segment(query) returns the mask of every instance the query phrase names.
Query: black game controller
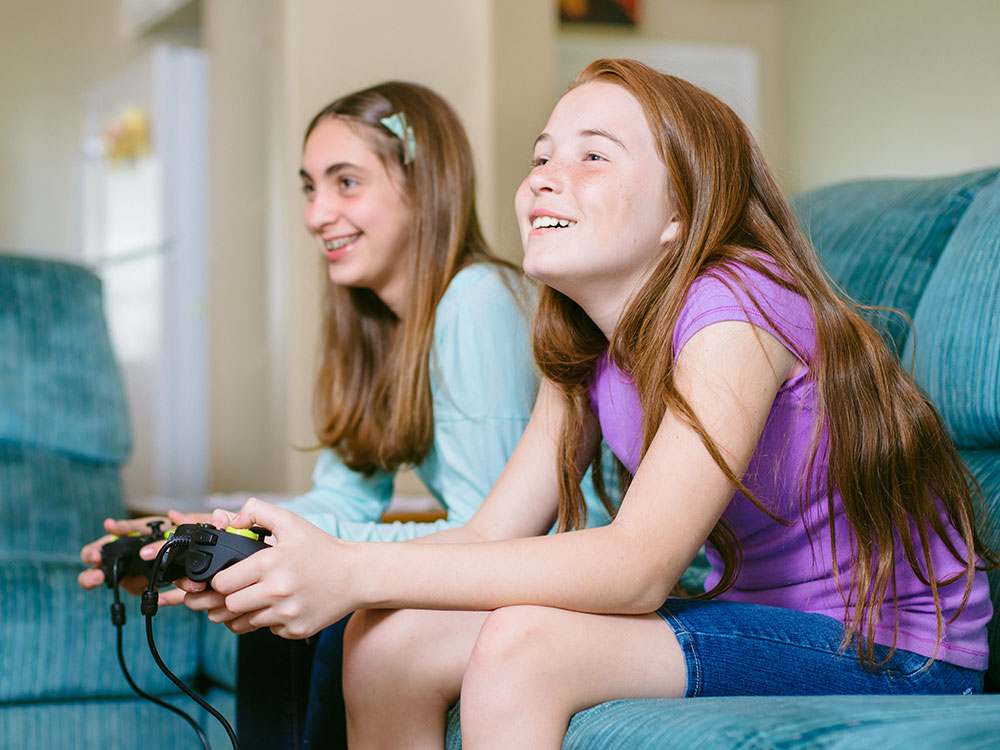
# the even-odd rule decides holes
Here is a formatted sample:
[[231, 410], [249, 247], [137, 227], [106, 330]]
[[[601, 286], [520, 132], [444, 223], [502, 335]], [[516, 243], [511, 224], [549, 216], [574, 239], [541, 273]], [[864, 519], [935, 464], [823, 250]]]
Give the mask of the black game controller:
[[115, 538], [103, 546], [101, 552], [101, 565], [107, 586], [112, 588], [126, 577], [142, 576], [148, 579], [153, 569], [154, 560], [143, 560], [138, 551], [147, 544], [165, 540], [178, 540], [170, 543], [171, 547], [157, 576], [156, 587], [183, 577], [200, 582], [209, 580], [221, 570], [270, 545], [261, 540], [271, 532], [260, 527], [240, 530], [229, 526], [224, 532], [209, 524], [182, 524], [173, 530], [161, 531], [162, 521], [149, 522], [150, 534], [134, 532], [128, 536]]
[[[235, 732], [223, 716], [168, 669], [157, 651], [153, 638], [152, 619], [158, 611], [158, 586], [185, 576], [196, 582], [209, 581], [220, 571], [271, 545], [262, 540], [271, 533], [265, 528], [238, 529], [230, 526], [221, 531], [211, 524], [181, 524], [174, 530], [161, 531], [162, 521], [149, 522], [150, 534], [134, 533], [126, 537], [115, 538], [103, 546], [101, 552], [101, 565], [107, 584], [114, 592], [114, 602], [111, 607], [111, 619], [117, 630], [117, 650], [119, 663], [128, 683], [138, 695], [176, 713], [186, 720], [197, 732], [203, 748], [207, 749], [209, 745], [202, 729], [192, 717], [176, 707], [144, 692], [135, 684], [127, 670], [122, 649], [122, 634], [125, 623], [125, 607], [120, 599], [118, 586], [124, 577], [139, 575], [146, 576], [147, 585], [141, 596], [140, 611], [145, 618], [147, 639], [154, 659], [162, 671], [191, 698], [216, 718], [225, 729], [234, 748], [240, 747]], [[139, 550], [148, 543], [164, 541], [155, 560], [147, 561], [139, 557]]]
[[106, 585], [111, 589], [126, 577], [141, 576], [148, 578], [154, 561], [141, 559], [138, 551], [147, 544], [167, 539], [169, 532], [160, 531], [164, 521], [153, 521], [148, 524], [151, 533], [145, 534], [136, 531], [125, 537], [116, 537], [101, 548], [101, 568], [104, 573]]
[[186, 540], [186, 545], [169, 555], [167, 564], [162, 576], [166, 580], [175, 580], [183, 575], [195, 582], [208, 581], [219, 572], [256, 552], [271, 546], [263, 541], [264, 537], [270, 535], [270, 531], [263, 528], [239, 529], [228, 527], [221, 531], [211, 524], [182, 524], [171, 533], [167, 532], [173, 546], [180, 540]]

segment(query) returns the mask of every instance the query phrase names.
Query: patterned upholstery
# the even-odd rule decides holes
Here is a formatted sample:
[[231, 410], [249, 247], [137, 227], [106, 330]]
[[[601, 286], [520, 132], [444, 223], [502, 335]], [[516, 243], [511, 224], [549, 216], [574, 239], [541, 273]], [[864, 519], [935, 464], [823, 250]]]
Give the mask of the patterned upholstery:
[[[838, 184], [798, 196], [794, 203], [805, 230], [820, 251], [827, 272], [849, 297], [865, 304], [894, 308], [912, 319], [924, 289], [953, 231], [979, 189], [996, 179], [997, 170], [985, 170], [957, 176], [933, 179], [873, 180]], [[870, 313], [868, 318], [883, 330], [898, 354], [903, 349], [908, 333], [908, 325], [899, 316]]]
[[0, 275], [0, 383], [0, 440], [20, 445], [31, 445], [96, 462], [120, 464], [128, 457], [131, 439], [123, 389], [104, 321], [99, 278], [77, 265], [2, 255], [3, 271]]
[[1000, 309], [1000, 188], [995, 184], [981, 192], [962, 217], [925, 288], [914, 317], [916, 343], [909, 342], [902, 361], [909, 362], [915, 348], [915, 377], [936, 403], [960, 448], [1000, 448]]
[[[80, 547], [100, 535], [104, 517], [126, 517], [118, 470], [127, 457], [131, 441], [124, 393], [104, 321], [100, 280], [84, 268], [64, 263], [0, 254], [0, 525], [0, 746], [7, 750], [67, 747], [106, 748], [143, 747], [153, 735], [165, 747], [196, 747], [193, 729], [173, 714], [135, 697], [116, 663], [116, 633], [109, 616], [110, 590], [84, 591], [77, 585]], [[206, 685], [202, 665], [203, 619], [186, 609], [162, 609], [153, 622], [156, 641], [164, 661], [187, 683]], [[182, 704], [210, 733], [220, 730], [158, 670], [150, 655], [136, 598], [126, 597], [127, 620], [123, 640], [125, 660], [136, 682], [148, 692]], [[233, 716], [233, 696], [222, 694], [220, 707]], [[225, 672], [216, 655], [211, 669], [221, 678]]]

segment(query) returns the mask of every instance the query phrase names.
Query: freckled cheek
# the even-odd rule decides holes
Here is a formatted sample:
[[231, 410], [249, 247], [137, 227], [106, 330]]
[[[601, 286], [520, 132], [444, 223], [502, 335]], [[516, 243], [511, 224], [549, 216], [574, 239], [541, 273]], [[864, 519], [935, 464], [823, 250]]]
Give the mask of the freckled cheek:
[[632, 185], [621, 182], [611, 183], [592, 174], [586, 174], [574, 183], [581, 204], [585, 204], [588, 220], [593, 231], [601, 234], [608, 233], [612, 236], [619, 234], [623, 227], [627, 227], [634, 223], [638, 204]]

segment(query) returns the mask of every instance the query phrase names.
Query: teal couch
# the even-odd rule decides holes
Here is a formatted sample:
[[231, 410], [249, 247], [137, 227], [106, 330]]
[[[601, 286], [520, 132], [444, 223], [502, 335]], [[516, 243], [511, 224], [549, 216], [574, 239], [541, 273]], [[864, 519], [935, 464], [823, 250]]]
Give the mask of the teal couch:
[[[944, 178], [875, 180], [838, 184], [797, 197], [795, 207], [833, 279], [854, 299], [902, 310], [913, 319], [915, 338], [898, 320], [877, 321], [904, 364], [913, 362], [916, 378], [938, 406], [966, 462], [981, 484], [990, 515], [1000, 517], [1000, 169], [989, 169]], [[990, 628], [991, 656], [985, 695], [934, 697], [865, 696], [662, 699], [613, 701], [578, 713], [572, 720], [564, 741], [563, 750], [659, 750], [663, 748], [880, 748], [1000, 748], [1000, 630], [1000, 617], [995, 617]], [[449, 715], [448, 750], [460, 748], [457, 710]], [[1000, 574], [990, 574], [994, 610], [1000, 612]], [[982, 527], [995, 548], [1000, 539], [984, 517]]]
[[[92, 272], [71, 264], [0, 254], [0, 747], [9, 750], [52, 748], [118, 749], [199, 747], [194, 731], [176, 715], [134, 696], [121, 673], [116, 654], [116, 631], [110, 620], [111, 590], [84, 591], [77, 586], [80, 547], [100, 536], [104, 517], [126, 517], [118, 469], [128, 456], [131, 439], [122, 381], [112, 353], [103, 313], [100, 281]], [[166, 663], [187, 683], [198, 687], [226, 716], [233, 717], [233, 641], [226, 630], [183, 608], [162, 609], [154, 620], [155, 641]], [[187, 698], [158, 670], [148, 650], [137, 598], [127, 597], [124, 649], [126, 663], [139, 687], [190, 712], [206, 731], [216, 750], [230, 745], [218, 723]]]

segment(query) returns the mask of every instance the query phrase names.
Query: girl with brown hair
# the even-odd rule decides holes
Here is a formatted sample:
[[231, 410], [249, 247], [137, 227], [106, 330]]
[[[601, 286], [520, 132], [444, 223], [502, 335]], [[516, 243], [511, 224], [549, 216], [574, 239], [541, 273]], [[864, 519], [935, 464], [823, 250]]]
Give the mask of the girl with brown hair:
[[[533, 348], [544, 378], [528, 428], [496, 486], [469, 524], [411, 545], [358, 545], [320, 538], [306, 523], [256, 500], [249, 500], [233, 523], [273, 528], [278, 544], [217, 575], [212, 592], [190, 593], [185, 602], [239, 632], [267, 626], [284, 637], [305, 637], [347, 611], [366, 608], [348, 627], [344, 675], [350, 737], [363, 747], [442, 746], [447, 708], [460, 696], [463, 739], [467, 746], [558, 747], [574, 712], [613, 698], [721, 695], [980, 692], [991, 608], [983, 567], [997, 563], [976, 534], [968, 475], [933, 408], [854, 306], [831, 288], [745, 126], [728, 107], [695, 86], [627, 60], [599, 60], [587, 67], [559, 102], [535, 145], [533, 167], [516, 195], [527, 273], [545, 284], [535, 322]], [[612, 524], [581, 530], [584, 504], [575, 484], [604, 437], [632, 480]], [[671, 597], [679, 578], [703, 543], [712, 569], [702, 598]], [[308, 578], [316, 565], [338, 572], [336, 585]], [[539, 537], [555, 517], [564, 533]]]
[[[306, 130], [299, 173], [305, 200], [305, 224], [323, 257], [324, 286], [319, 364], [313, 398], [315, 430], [323, 446], [313, 476], [312, 490], [282, 505], [337, 538], [372, 541], [399, 541], [459, 526], [469, 519], [498, 478], [526, 426], [537, 391], [538, 375], [531, 361], [527, 309], [536, 300], [515, 267], [495, 256], [482, 236], [476, 211], [473, 157], [463, 126], [449, 104], [425, 86], [404, 82], [388, 82], [343, 96], [317, 112]], [[340, 680], [340, 631], [334, 629], [321, 636], [314, 659], [313, 644], [283, 643], [266, 631], [240, 641], [238, 677], [239, 729], [248, 747], [297, 746], [299, 736], [335, 738], [334, 711], [312, 712], [303, 728], [309, 699], [335, 702]], [[392, 497], [394, 474], [409, 465], [447, 512], [446, 520], [424, 523], [379, 523]], [[148, 519], [106, 522], [109, 534], [143, 530]], [[90, 589], [103, 581], [100, 568], [91, 568], [80, 575], [81, 584]], [[84, 561], [97, 565], [104, 538], [82, 550]], [[211, 514], [170, 514], [174, 523], [208, 521]], [[142, 555], [152, 557], [159, 545], [148, 545]], [[175, 592], [164, 593], [165, 603], [174, 602]]]

